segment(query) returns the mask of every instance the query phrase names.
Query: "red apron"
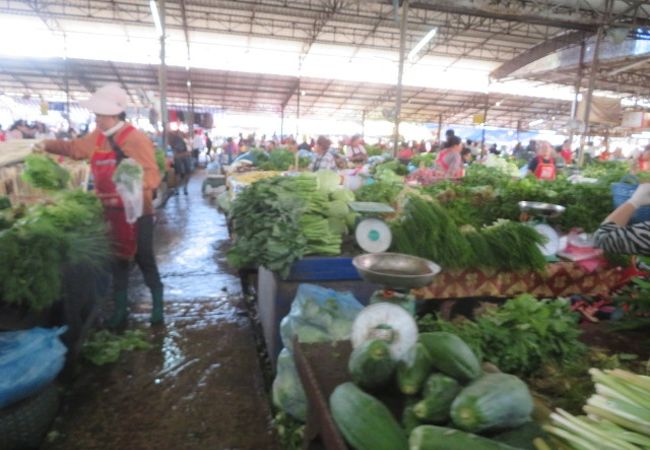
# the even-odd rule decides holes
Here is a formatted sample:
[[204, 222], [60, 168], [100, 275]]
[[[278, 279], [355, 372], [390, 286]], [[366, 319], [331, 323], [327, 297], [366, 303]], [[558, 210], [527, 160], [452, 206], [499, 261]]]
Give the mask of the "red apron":
[[542, 157], [538, 157], [538, 164], [536, 169], [534, 173], [536, 177], [541, 180], [555, 180], [556, 176], [556, 168], [554, 163], [551, 159], [551, 162], [545, 163]]
[[[115, 256], [122, 258], [129, 259], [135, 255], [137, 248], [137, 231], [136, 224], [127, 223], [123, 204], [112, 178], [119, 163], [118, 154], [112, 149], [107, 151], [103, 148], [107, 139], [101, 132], [97, 138], [95, 151], [93, 153], [90, 161], [91, 169], [94, 179], [95, 191], [102, 203], [104, 210], [104, 215], [109, 227], [109, 235]], [[129, 133], [134, 130], [133, 126], [127, 125], [116, 135], [115, 144], [120, 148]]]
[[[441, 176], [445, 176], [449, 172], [450, 166], [445, 160], [446, 157], [449, 152], [449, 149], [445, 149], [440, 152], [437, 159], [436, 163], [442, 170]], [[459, 171], [451, 175], [452, 178], [459, 178], [463, 177], [464, 173], [464, 169], [461, 167]]]

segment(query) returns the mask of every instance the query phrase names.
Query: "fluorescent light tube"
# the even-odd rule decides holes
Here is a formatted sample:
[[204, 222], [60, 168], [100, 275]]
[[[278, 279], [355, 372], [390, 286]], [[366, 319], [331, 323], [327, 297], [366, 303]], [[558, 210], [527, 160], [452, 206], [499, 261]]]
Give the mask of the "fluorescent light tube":
[[163, 34], [163, 31], [160, 17], [158, 9], [156, 0], [150, 0], [149, 4], [157, 34], [160, 38]]
[[415, 46], [408, 54], [408, 59], [412, 61], [415, 57], [430, 40], [435, 36], [437, 32], [437, 28], [435, 27], [429, 31]]

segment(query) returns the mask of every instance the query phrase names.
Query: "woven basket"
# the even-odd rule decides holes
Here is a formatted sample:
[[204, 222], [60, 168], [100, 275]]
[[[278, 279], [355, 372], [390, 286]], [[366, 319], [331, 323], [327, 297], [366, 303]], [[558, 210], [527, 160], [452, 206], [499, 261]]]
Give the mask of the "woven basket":
[[59, 404], [59, 393], [55, 384], [50, 384], [38, 393], [28, 398], [0, 410], [0, 450], [16, 450], [28, 448], [39, 448], [58, 410]]
[[[639, 184], [639, 181], [637, 177], [630, 175], [625, 175], [620, 181], [611, 185], [611, 190], [615, 209], [627, 201], [628, 201], [636, 190]], [[629, 223], [632, 224], [646, 221], [650, 221], [650, 206], [643, 206], [637, 210], [635, 214], [632, 218]]]

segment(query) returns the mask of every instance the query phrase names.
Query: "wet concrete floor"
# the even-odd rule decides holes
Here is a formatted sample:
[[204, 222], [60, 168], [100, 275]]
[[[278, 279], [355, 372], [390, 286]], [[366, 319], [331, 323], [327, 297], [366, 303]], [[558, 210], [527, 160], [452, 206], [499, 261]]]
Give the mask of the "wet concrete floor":
[[280, 450], [271, 424], [272, 417], [261, 371], [252, 326], [244, 306], [239, 278], [228, 270], [223, 252], [219, 250], [228, 237], [224, 216], [200, 193], [203, 176], [199, 171], [191, 180], [188, 195], [173, 196], [157, 213], [156, 252], [165, 291], [165, 326], [155, 330], [147, 322], [151, 308], [150, 295], [137, 268], [132, 273], [130, 283], [131, 318], [129, 327], [144, 330], [154, 344], [152, 350], [124, 354], [118, 363], [98, 368], [84, 365], [65, 395], [63, 408], [42, 450], [186, 450], [201, 449], [224, 450]]

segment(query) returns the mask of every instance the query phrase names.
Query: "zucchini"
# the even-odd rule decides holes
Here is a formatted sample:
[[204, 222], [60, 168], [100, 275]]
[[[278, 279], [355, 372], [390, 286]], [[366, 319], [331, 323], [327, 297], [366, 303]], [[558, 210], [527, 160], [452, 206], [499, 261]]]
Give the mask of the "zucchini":
[[396, 363], [391, 357], [389, 344], [385, 341], [377, 339], [364, 342], [351, 353], [348, 363], [348, 369], [353, 381], [358, 385], [366, 389], [373, 389], [381, 387], [385, 385], [391, 380], [395, 370]]
[[517, 448], [479, 436], [454, 429], [441, 427], [430, 425], [424, 425], [414, 429], [409, 438], [409, 450], [522, 450]]
[[452, 404], [451, 411], [451, 417], [455, 426], [466, 431], [477, 432], [492, 429], [514, 428], [530, 421], [530, 416], [533, 410], [533, 400], [526, 384], [514, 375], [502, 373], [487, 374], [476, 380], [461, 391]]
[[427, 377], [431, 372], [432, 368], [432, 363], [431, 358], [425, 346], [421, 343], [417, 342], [409, 351], [407, 355], [407, 361], [400, 360], [397, 365], [397, 380], [398, 386], [401, 392], [407, 395], [413, 395], [419, 392], [423, 384]]
[[402, 416], [402, 425], [404, 428], [406, 433], [410, 434], [412, 430], [422, 424], [414, 412], [415, 400], [413, 399], [408, 399], [403, 411]]
[[446, 332], [429, 332], [420, 334], [419, 339], [425, 346], [431, 357], [434, 367], [445, 374], [450, 376], [460, 381], [470, 381], [479, 377], [482, 373], [480, 363], [476, 355], [470, 348], [461, 338], [454, 334]]
[[449, 419], [451, 405], [461, 388], [457, 381], [443, 374], [433, 374], [427, 380], [423, 392], [423, 399], [415, 405], [414, 412], [417, 417], [424, 422], [445, 424]]
[[356, 450], [408, 450], [408, 444], [405, 432], [388, 410], [379, 400], [364, 392], [351, 382], [346, 382], [336, 387], [329, 399], [332, 416], [338, 428], [347, 442]]

